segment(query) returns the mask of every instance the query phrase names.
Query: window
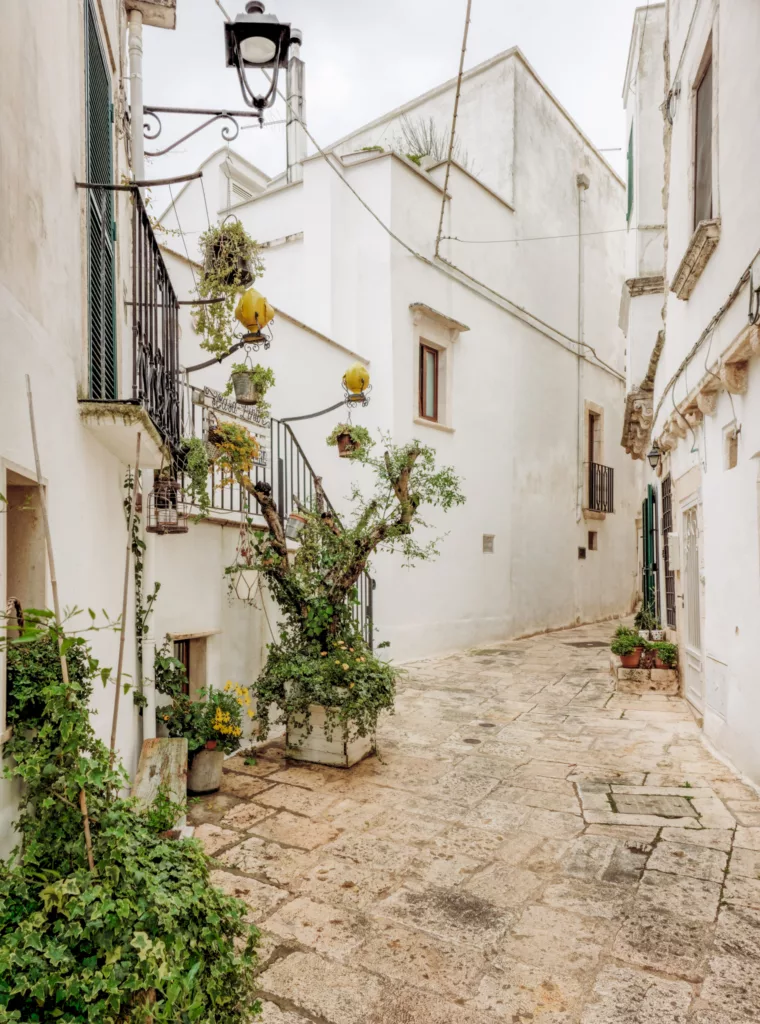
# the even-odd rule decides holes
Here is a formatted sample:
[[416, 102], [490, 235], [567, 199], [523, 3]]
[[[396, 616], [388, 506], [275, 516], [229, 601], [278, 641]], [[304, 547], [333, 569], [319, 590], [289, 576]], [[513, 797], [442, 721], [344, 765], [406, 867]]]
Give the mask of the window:
[[[113, 193], [106, 190], [90, 189], [86, 191], [87, 213], [88, 283], [89, 389], [91, 399], [115, 399], [117, 394], [115, 315], [114, 248], [115, 231]], [[111, 80], [91, 0], [86, 5], [86, 165], [88, 182], [111, 183], [113, 176], [112, 140], [113, 106], [111, 100]]]
[[582, 560], [586, 560], [586, 548], [584, 547], [578, 547], [578, 558]]
[[598, 533], [595, 531], [588, 531], [588, 550], [593, 551], [598, 550]]
[[421, 418], [438, 422], [438, 405], [439, 385], [438, 381], [439, 369], [439, 351], [425, 344], [420, 344], [419, 397], [419, 414]]
[[484, 534], [482, 538], [482, 549], [484, 553], [494, 553], [494, 547], [495, 535]]
[[634, 192], [634, 171], [633, 160], [634, 156], [633, 143], [633, 124], [632, 122], [627, 153], [627, 222], [630, 223], [633, 206]]
[[738, 462], [738, 439], [739, 433], [737, 428], [733, 425], [726, 429], [724, 436], [725, 455], [724, 466], [726, 470], [730, 470], [736, 467]]
[[599, 414], [595, 412], [588, 412], [588, 419], [587, 439], [588, 443], [588, 460], [589, 464], [596, 464], [599, 460], [600, 438], [600, 430], [601, 418]]
[[712, 114], [713, 72], [710, 45], [708, 51], [699, 81], [696, 88], [695, 133], [695, 151], [694, 224], [695, 228], [701, 221], [710, 220], [713, 216], [712, 177]]
[[198, 699], [201, 690], [206, 688], [207, 636], [189, 636], [185, 635], [180, 637], [174, 637], [174, 655], [185, 667], [188, 682], [183, 688], [183, 692], [187, 693], [193, 700]]

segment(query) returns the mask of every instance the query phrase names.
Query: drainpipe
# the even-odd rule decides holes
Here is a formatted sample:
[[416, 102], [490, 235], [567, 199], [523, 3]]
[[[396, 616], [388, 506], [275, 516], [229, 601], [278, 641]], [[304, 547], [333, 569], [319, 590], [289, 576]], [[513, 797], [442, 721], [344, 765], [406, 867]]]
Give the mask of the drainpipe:
[[583, 436], [584, 430], [583, 369], [582, 346], [584, 335], [584, 270], [582, 224], [583, 194], [589, 187], [589, 178], [580, 172], [576, 177], [578, 201], [578, 260], [577, 315], [577, 473], [576, 500], [576, 522], [581, 523], [584, 486]]
[[129, 32], [128, 41], [130, 80], [130, 112], [132, 167], [134, 180], [145, 180], [145, 170], [143, 124], [143, 80], [142, 71], [143, 49], [143, 16], [141, 10], [133, 9], [129, 11]]
[[[154, 630], [154, 611], [150, 611], [146, 623], [146, 631], [142, 638], [141, 651], [141, 676], [140, 680], [141, 690], [147, 702], [143, 710], [143, 740], [156, 738], [156, 694], [154, 678], [154, 668], [156, 644]], [[145, 526], [147, 511], [147, 497], [153, 487], [153, 470], [147, 470], [143, 477], [143, 514], [141, 528], [141, 538], [145, 545], [143, 552], [143, 576], [142, 587], [143, 601], [153, 593], [155, 585], [155, 535], [147, 532]]]
[[300, 58], [301, 33], [297, 30], [292, 30], [291, 35], [290, 57], [287, 68], [286, 141], [287, 165], [287, 182], [291, 183], [303, 180], [303, 163], [306, 153], [306, 137], [300, 122], [305, 123], [305, 104], [304, 99], [305, 77], [305, 64]]

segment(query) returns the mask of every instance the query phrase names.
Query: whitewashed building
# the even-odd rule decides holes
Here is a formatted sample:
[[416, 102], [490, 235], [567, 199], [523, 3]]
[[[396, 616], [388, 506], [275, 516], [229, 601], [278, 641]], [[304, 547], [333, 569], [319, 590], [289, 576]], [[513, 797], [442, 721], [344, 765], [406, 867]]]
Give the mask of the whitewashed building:
[[[707, 741], [755, 783], [760, 783], [760, 695], [754, 651], [760, 618], [760, 338], [757, 289], [760, 284], [760, 195], [756, 186], [756, 166], [760, 145], [760, 120], [756, 115], [760, 70], [754, 55], [760, 34], [760, 9], [750, 0], [711, 3], [671, 0], [637, 11], [624, 90], [629, 136], [627, 287], [621, 314], [628, 346], [628, 392], [622, 444], [635, 460], [643, 460], [641, 572], [644, 595], [679, 644], [684, 693], [703, 724]], [[652, 457], [653, 471], [645, 458], [656, 443]]]
[[[625, 187], [516, 48], [465, 73], [458, 121], [459, 157], [451, 168], [438, 255], [435, 247], [446, 173], [445, 163], [399, 155], [404, 121], [430, 123], [447, 136], [456, 89], [453, 80], [346, 137], [260, 189], [257, 169], [220, 150], [203, 165], [206, 202], [199, 183], [189, 182], [159, 219], [169, 228], [181, 227], [190, 247], [207, 225], [207, 208], [231, 193], [235, 202], [214, 209], [212, 217], [234, 213], [265, 249], [266, 270], [258, 286], [275, 306], [345, 350], [359, 353], [369, 362], [373, 384], [370, 407], [353, 414], [372, 430], [389, 431], [398, 442], [418, 437], [461, 473], [468, 502], [435, 525], [447, 533], [439, 560], [408, 571], [389, 558], [376, 559], [375, 621], [396, 660], [428, 655], [628, 612], [636, 595], [635, 468], [619, 449], [625, 393], [624, 339], [617, 322], [624, 264]], [[289, 417], [324, 409], [341, 397], [331, 371], [328, 387], [290, 351], [280, 315], [268, 359], [283, 372], [272, 399], [275, 417]], [[338, 508], [354, 471], [323, 444], [341, 414], [293, 424], [305, 452]], [[255, 194], [247, 201], [225, 184], [227, 176]], [[308, 398], [296, 397], [296, 379], [306, 373]]]

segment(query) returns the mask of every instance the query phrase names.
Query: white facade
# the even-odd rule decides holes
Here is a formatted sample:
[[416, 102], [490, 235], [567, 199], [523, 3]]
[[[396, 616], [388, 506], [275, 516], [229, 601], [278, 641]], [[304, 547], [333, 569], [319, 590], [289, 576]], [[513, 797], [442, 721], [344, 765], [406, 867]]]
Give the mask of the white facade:
[[[333, 146], [330, 161], [318, 156], [306, 159], [302, 184], [278, 185], [233, 209], [248, 231], [267, 246], [261, 289], [274, 305], [370, 360], [373, 388], [370, 408], [353, 413], [367, 427], [390, 431], [398, 442], [416, 437], [436, 447], [440, 461], [452, 463], [463, 477], [468, 503], [434, 524], [446, 535], [439, 560], [407, 571], [391, 559], [377, 559], [375, 609], [380, 638], [391, 640], [391, 656], [401, 660], [623, 613], [631, 608], [635, 592], [634, 468], [618, 449], [625, 389], [623, 339], [617, 323], [623, 274], [624, 186], [517, 52], [513, 49], [465, 75], [458, 129], [477, 175], [453, 166], [442, 233], [479, 243], [442, 242], [439, 261], [433, 255], [446, 167], [423, 168], [390, 152], [362, 150], [390, 137], [401, 113], [435, 119], [447, 131], [455, 85], [451, 82]], [[341, 412], [295, 425], [296, 433], [336, 504], [348, 490], [347, 469], [322, 442]], [[615, 471], [615, 513], [588, 512], [589, 411], [596, 414], [594, 461]], [[434, 423], [419, 416], [418, 362], [421, 341], [438, 351], [439, 417]], [[207, 226], [201, 189], [192, 182], [176, 200], [176, 214], [190, 240]], [[340, 398], [334, 379], [324, 389], [312, 384], [309, 402], [289, 413], [322, 409]], [[350, 188], [354, 189], [400, 243], [363, 207]], [[490, 244], [483, 241], [515, 238], [545, 240]], [[576, 342], [579, 329], [586, 346], [579, 361]], [[177, 226], [171, 209], [160, 220], [169, 227]], [[275, 415], [288, 396], [275, 393]]]
[[[656, 197], [663, 184], [665, 236], [661, 257], [630, 276], [663, 275], [663, 293], [649, 297], [663, 308], [659, 321], [653, 309], [637, 313], [645, 297], [631, 298], [628, 331], [630, 387], [623, 443], [634, 457], [642, 458], [655, 439], [664, 453], [655, 476], [644, 463], [645, 477], [653, 486], [662, 510], [662, 487], [671, 488], [672, 524], [667, 567], [663, 550], [659, 560], [661, 612], [679, 641], [684, 693], [703, 720], [706, 739], [750, 779], [760, 784], [760, 695], [753, 647], [760, 615], [760, 367], [760, 335], [747, 316], [750, 299], [749, 269], [760, 247], [760, 196], [756, 187], [756, 166], [760, 145], [760, 121], [749, 112], [756, 110], [760, 74], [754, 54], [760, 33], [760, 10], [749, 0], [711, 3], [672, 0], [648, 11], [644, 53], [639, 57], [646, 11], [637, 12], [628, 76], [640, 62], [637, 91], [627, 84], [626, 105], [634, 126], [634, 212], [631, 235], [641, 253], [651, 236], [641, 229], [656, 212], [636, 217], [636, 195], [657, 211]], [[651, 393], [639, 389], [660, 331], [665, 329]], [[666, 601], [666, 568], [673, 572], [671, 601]]]

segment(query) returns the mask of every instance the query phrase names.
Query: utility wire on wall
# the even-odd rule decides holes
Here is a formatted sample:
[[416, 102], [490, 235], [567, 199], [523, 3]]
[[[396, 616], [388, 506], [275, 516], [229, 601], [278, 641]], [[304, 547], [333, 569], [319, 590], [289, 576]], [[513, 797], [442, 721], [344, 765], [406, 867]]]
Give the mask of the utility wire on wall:
[[435, 245], [434, 255], [437, 259], [440, 254], [440, 246], [450, 174], [452, 158], [454, 150], [455, 136], [464, 65], [471, 15], [472, 0], [467, 0], [463, 38], [456, 87], [453, 112], [442, 197], [440, 215]]
[[[504, 309], [503, 303], [507, 303], [506, 311], [523, 320], [540, 333], [573, 354], [577, 354], [579, 342], [483, 282], [442, 257], [438, 257], [439, 263], [432, 260], [416, 250], [392, 230], [349, 182], [329, 154], [321, 147], [288, 99], [278, 88], [277, 94], [284, 102], [287, 109], [300, 126], [316, 150], [339, 179], [386, 234], [416, 259], [439, 272], [453, 276], [466, 286], [475, 286], [474, 291]], [[599, 356], [593, 346], [584, 341], [579, 344], [592, 354], [597, 364], [625, 384], [625, 377]], [[220, 7], [219, 0], [213, 0]], [[483, 296], [483, 291], [490, 293]]]

